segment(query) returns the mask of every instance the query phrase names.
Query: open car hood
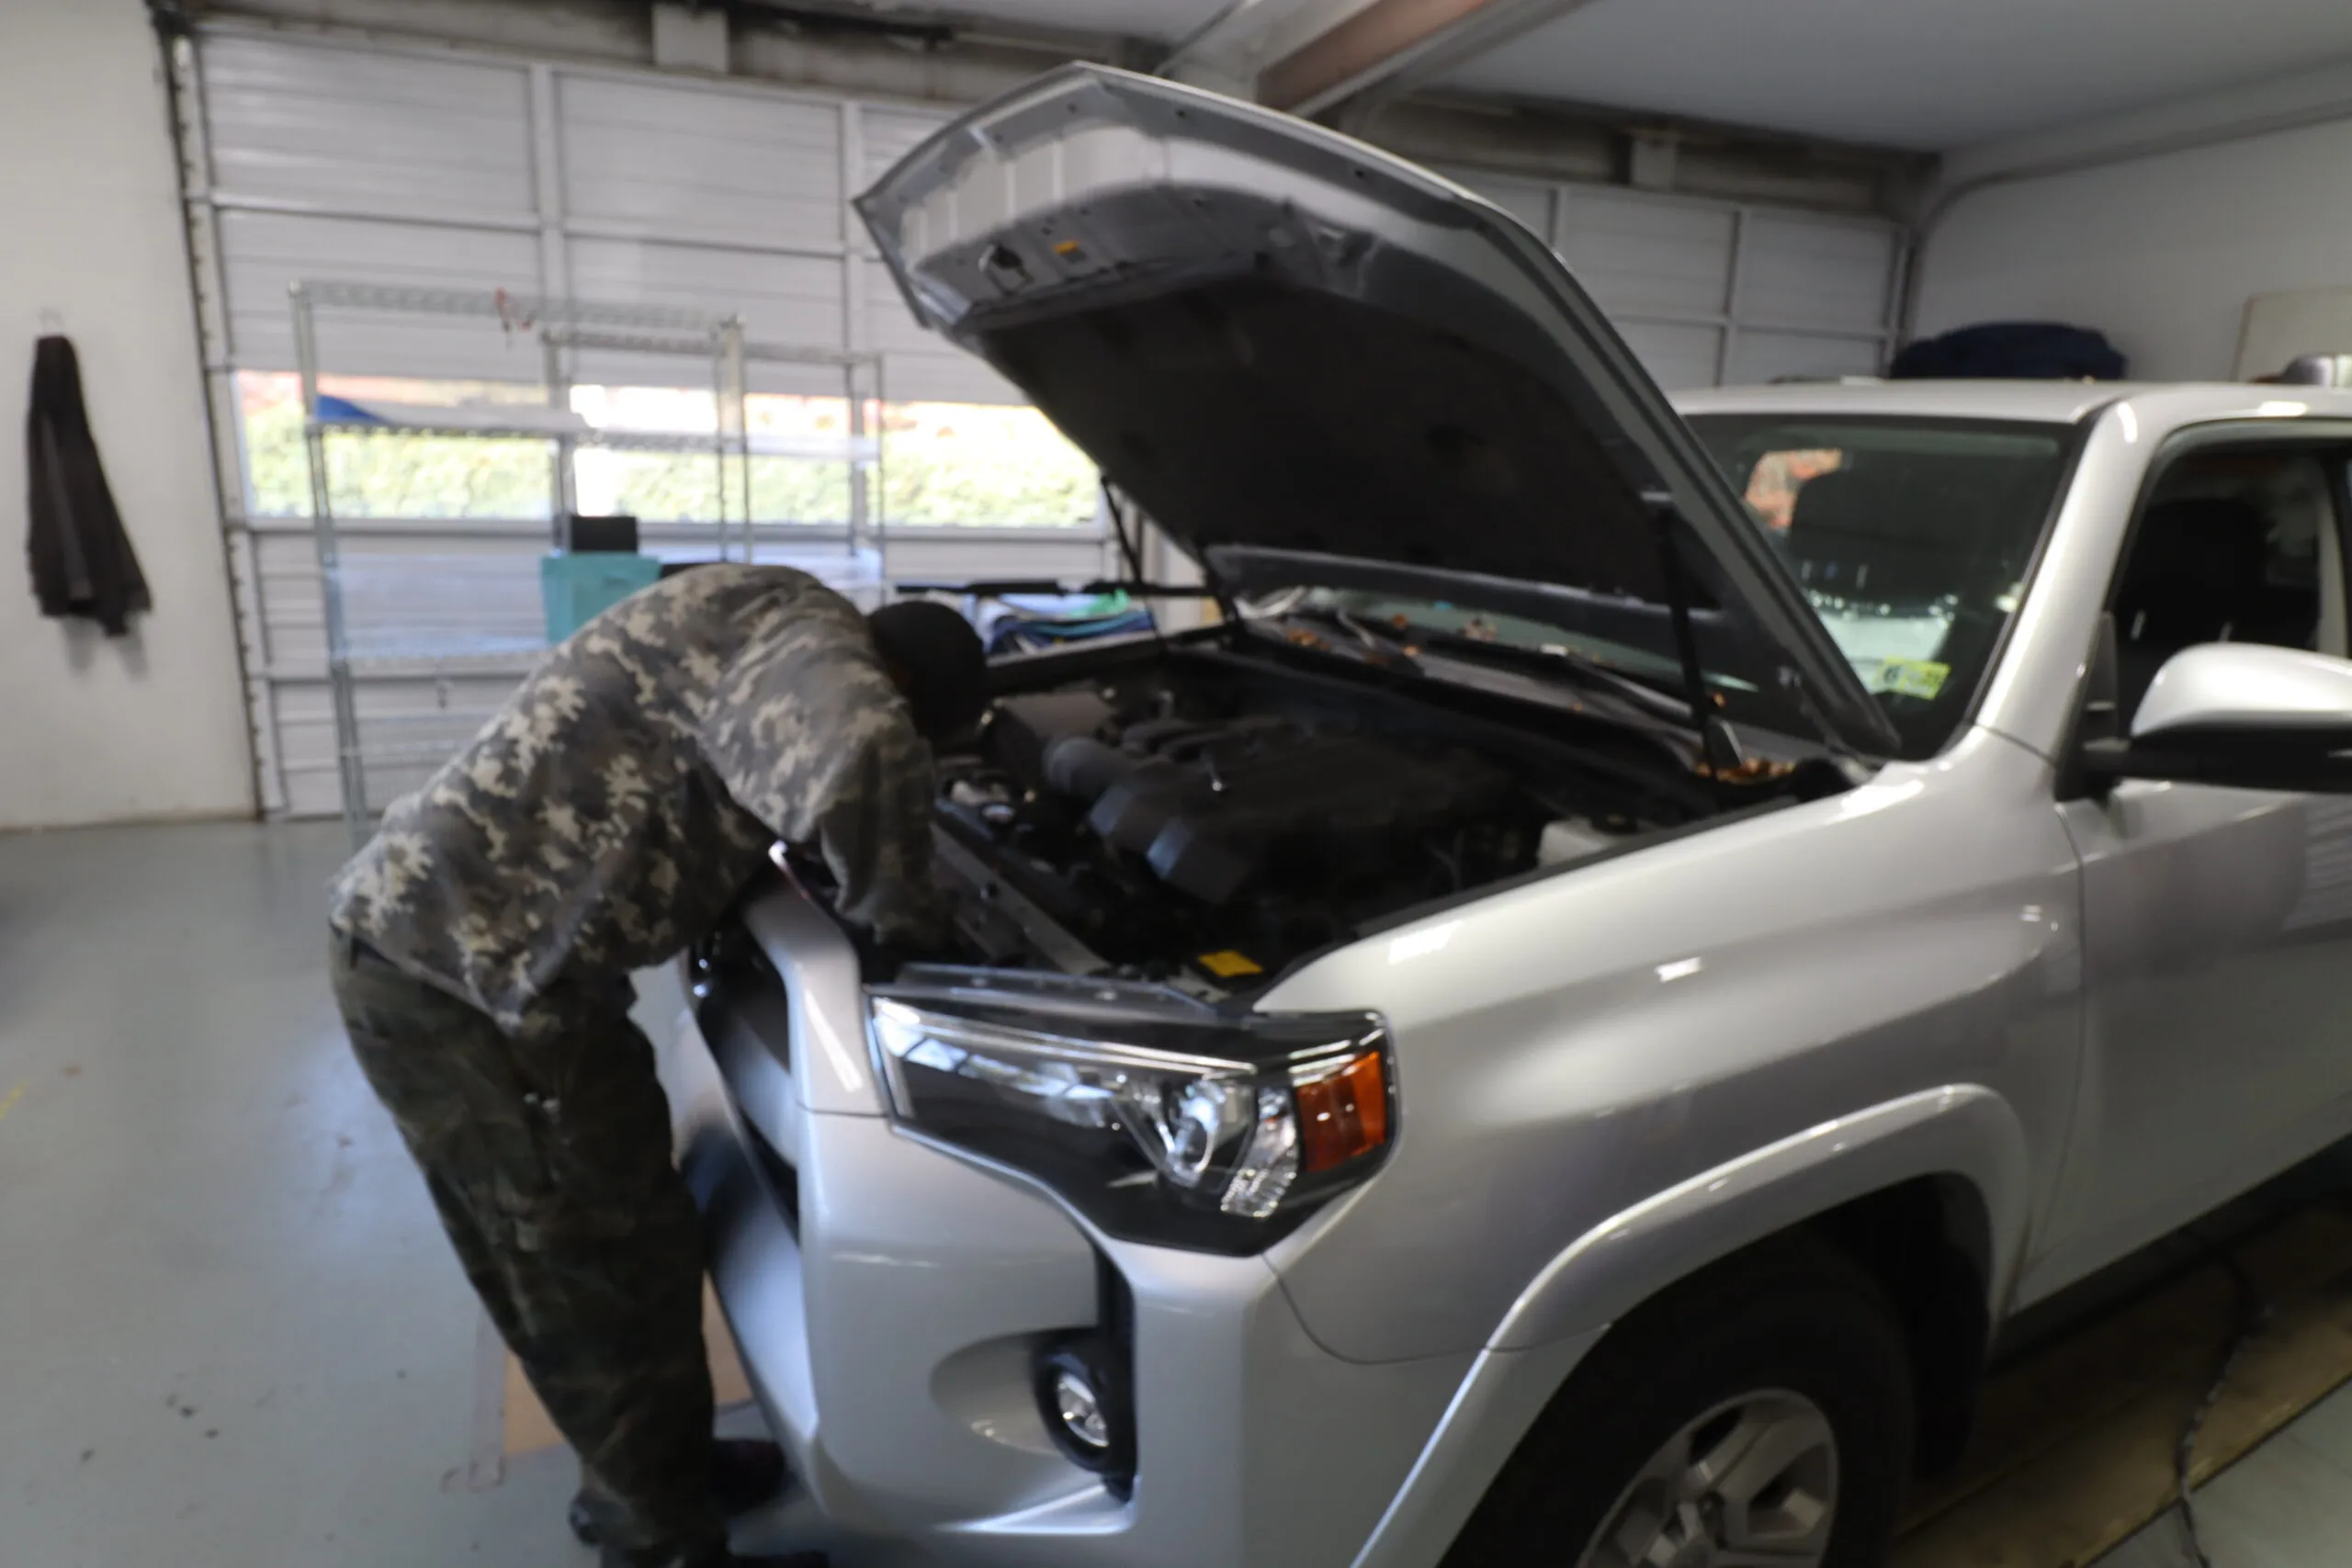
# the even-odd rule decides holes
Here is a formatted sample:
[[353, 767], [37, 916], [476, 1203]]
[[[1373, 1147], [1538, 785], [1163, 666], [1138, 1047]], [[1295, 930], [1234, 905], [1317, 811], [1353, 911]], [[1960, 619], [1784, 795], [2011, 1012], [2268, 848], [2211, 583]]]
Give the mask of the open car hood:
[[1731, 626], [1817, 716], [1829, 739], [1869, 753], [1893, 750], [1894, 734], [1736, 496], [1589, 299], [1544, 243], [1492, 204], [1419, 167], [1310, 123], [1153, 78], [1081, 64], [1061, 69], [965, 117], [912, 151], [856, 204], [919, 320], [979, 355], [1022, 389], [1182, 547], [1226, 581], [1329, 558], [1423, 569], [1455, 581], [1516, 581], [1622, 612], [1648, 611], [1665, 638], [1666, 534], [1703, 608]]

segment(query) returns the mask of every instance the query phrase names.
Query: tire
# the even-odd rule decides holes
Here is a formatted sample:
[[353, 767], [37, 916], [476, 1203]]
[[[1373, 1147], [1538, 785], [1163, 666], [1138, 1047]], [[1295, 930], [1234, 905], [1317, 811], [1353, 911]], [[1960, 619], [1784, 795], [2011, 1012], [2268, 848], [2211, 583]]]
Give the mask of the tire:
[[[1886, 1556], [1910, 1471], [1915, 1423], [1910, 1358], [1894, 1314], [1877, 1284], [1842, 1252], [1808, 1235], [1771, 1241], [1669, 1289], [1613, 1328], [1548, 1406], [1495, 1481], [1444, 1562], [1444, 1568], [1615, 1568], [1756, 1562], [1735, 1550], [1767, 1540], [1786, 1568], [1877, 1568]], [[1690, 1461], [1697, 1455], [1721, 1464], [1745, 1452], [1714, 1492]]]

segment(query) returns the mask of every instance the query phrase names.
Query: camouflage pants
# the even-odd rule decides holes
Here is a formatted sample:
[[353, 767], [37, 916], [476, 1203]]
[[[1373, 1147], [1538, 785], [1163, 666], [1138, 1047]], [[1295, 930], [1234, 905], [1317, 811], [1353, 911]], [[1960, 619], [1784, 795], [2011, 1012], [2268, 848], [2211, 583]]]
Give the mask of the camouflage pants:
[[650, 1043], [628, 1018], [626, 980], [594, 997], [571, 998], [522, 1037], [506, 1035], [489, 1018], [338, 934], [330, 955], [334, 990], [361, 1067], [407, 1141], [472, 1284], [559, 1429], [581, 1458], [585, 1486], [627, 1504], [630, 1522], [617, 1546], [629, 1562], [690, 1562], [722, 1545], [726, 1534], [709, 1489], [713, 1397], [701, 1331], [702, 1256], [698, 1214], [672, 1159], [671, 1124]]

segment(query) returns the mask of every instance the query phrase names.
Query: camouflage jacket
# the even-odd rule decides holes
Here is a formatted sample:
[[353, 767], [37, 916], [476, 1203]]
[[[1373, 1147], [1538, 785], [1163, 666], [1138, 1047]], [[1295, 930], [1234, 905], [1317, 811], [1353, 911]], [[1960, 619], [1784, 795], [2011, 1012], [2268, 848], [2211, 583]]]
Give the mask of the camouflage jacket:
[[591, 983], [671, 957], [710, 929], [779, 840], [817, 848], [839, 882], [842, 914], [888, 940], [925, 943], [940, 931], [941, 912], [930, 872], [933, 765], [855, 607], [807, 574], [786, 568], [720, 564], [674, 575], [596, 617], [549, 655], [464, 750], [389, 810], [377, 835], [332, 884], [330, 921], [403, 970], [469, 1001], [512, 1032], [525, 1029], [551, 986]]

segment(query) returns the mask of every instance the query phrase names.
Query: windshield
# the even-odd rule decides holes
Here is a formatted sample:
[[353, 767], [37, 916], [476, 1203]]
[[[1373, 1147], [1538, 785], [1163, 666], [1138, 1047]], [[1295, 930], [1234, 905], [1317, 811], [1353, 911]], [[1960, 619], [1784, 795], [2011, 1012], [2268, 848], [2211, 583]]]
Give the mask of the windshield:
[[[1697, 415], [1689, 422], [1750, 509], [1856, 674], [1891, 721], [1904, 758], [1923, 759], [1939, 752], [1961, 725], [2018, 603], [2076, 438], [2072, 425], [1961, 420], [1782, 415]], [[1261, 591], [1241, 595], [1243, 613], [1284, 636], [1383, 661], [1399, 656], [1427, 673], [1476, 681], [1496, 666], [1536, 681], [1568, 679], [1563, 663], [1591, 665], [1668, 696], [1686, 714], [1688, 698], [1670, 617], [1664, 604], [1547, 583], [1316, 557], [1286, 567], [1323, 577], [1287, 577], [1257, 562]], [[1736, 724], [1807, 742], [1819, 732], [1778, 673], [1782, 659], [1723, 607], [1704, 580], [1694, 583], [1692, 629], [1713, 708]], [[1680, 556], [1703, 579], [1703, 554], [1686, 535]], [[1304, 615], [1332, 623], [1317, 630], [1284, 618]]]
[[1700, 415], [1689, 421], [1769, 534], [1847, 660], [1894, 724], [1906, 757], [1924, 758], [1940, 750], [1961, 723], [2018, 604], [2069, 457], [2075, 431], [2066, 425], [1905, 418]]
[[[1544, 688], [1591, 694], [1594, 681], [1620, 709], [1689, 728], [1689, 697], [1667, 607], [1636, 599], [1405, 568], [1395, 574], [1419, 582], [1358, 586], [1301, 584], [1242, 597], [1244, 617], [1288, 639], [1473, 685], [1529, 696]], [[1810, 750], [1814, 726], [1778, 684], [1771, 657], [1701, 591], [1691, 621], [1714, 708], [1737, 724], [1776, 731]]]

